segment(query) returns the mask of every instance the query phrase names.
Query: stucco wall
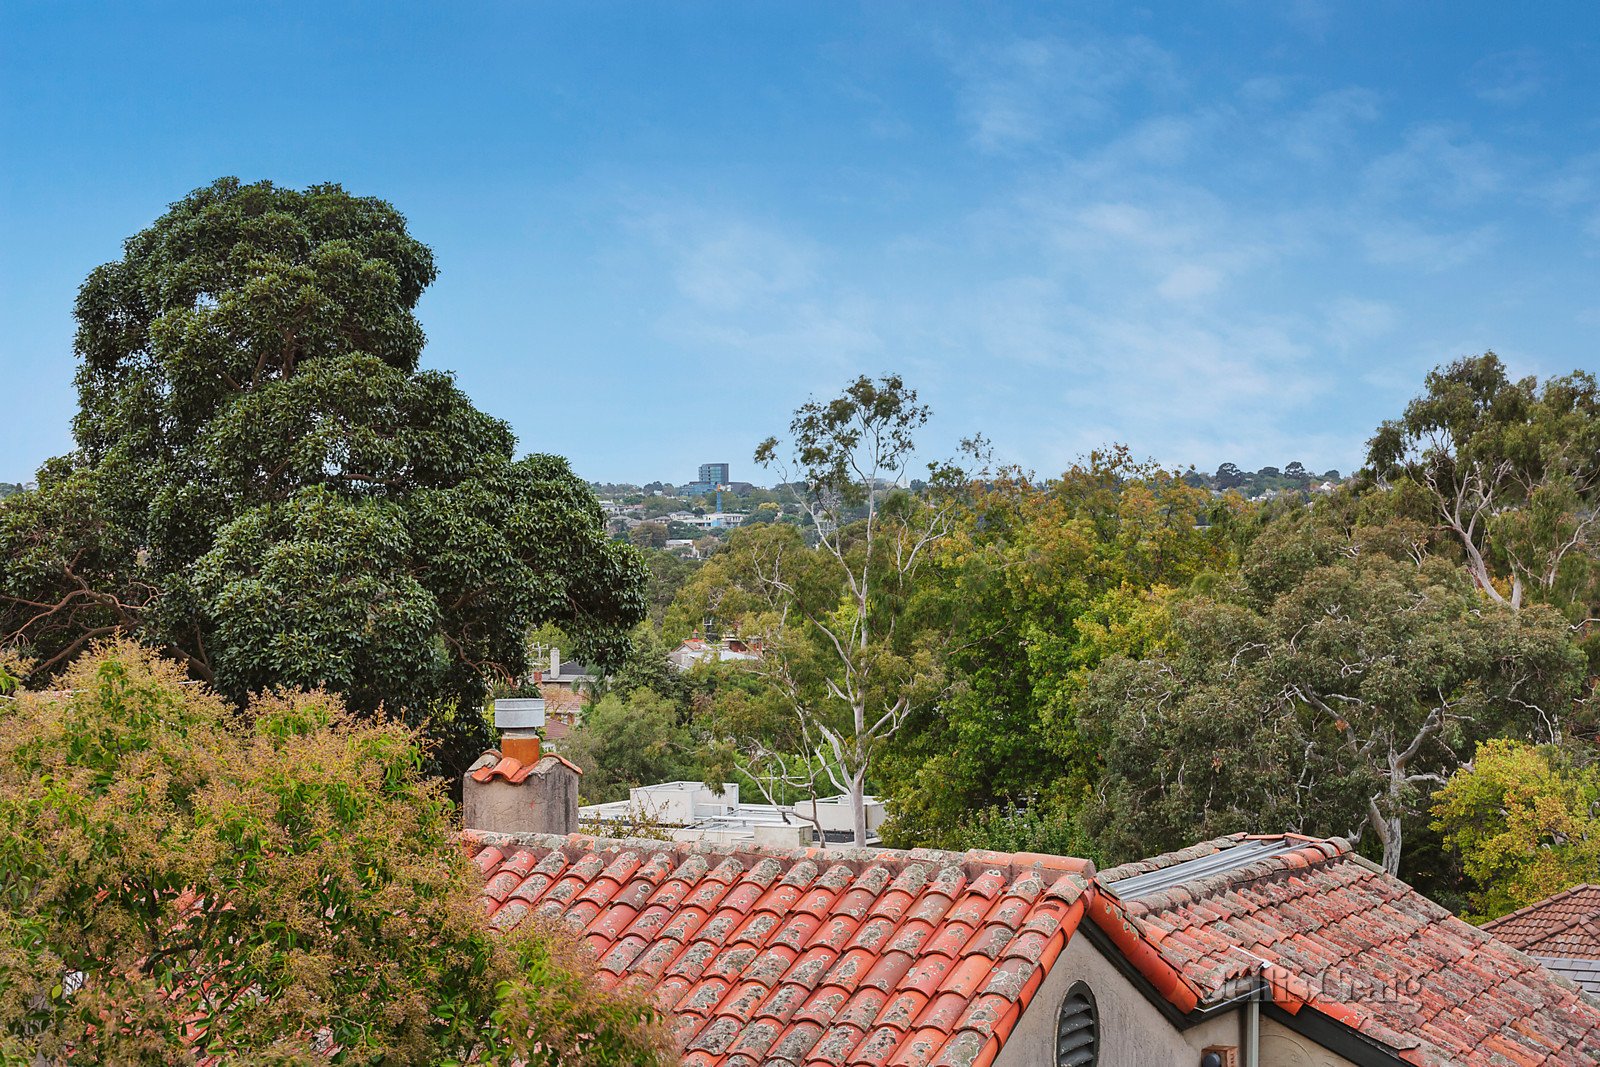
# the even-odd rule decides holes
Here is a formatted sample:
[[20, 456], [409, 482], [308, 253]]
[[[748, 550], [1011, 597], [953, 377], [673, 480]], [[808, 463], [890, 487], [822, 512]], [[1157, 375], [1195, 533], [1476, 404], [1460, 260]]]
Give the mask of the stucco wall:
[[513, 784], [501, 778], [481, 783], [468, 774], [463, 783], [463, 823], [466, 829], [505, 833], [542, 833], [569, 834], [577, 829], [578, 775], [555, 758], [545, 756], [522, 783]]
[[1263, 1018], [1261, 1025], [1261, 1067], [1356, 1067], [1351, 1061], [1326, 1050], [1274, 1020]]
[[[995, 1061], [995, 1067], [1049, 1067], [1053, 1065], [1057, 1017], [1062, 1002], [1073, 983], [1084, 980], [1094, 993], [1099, 1013], [1101, 1041], [1099, 1067], [1198, 1067], [1201, 1051], [1210, 1045], [1243, 1046], [1244, 1011], [1239, 1008], [1181, 1032], [1080, 933], [1069, 942]], [[1260, 1067], [1356, 1067], [1351, 1061], [1332, 1053], [1273, 1020], [1261, 1018]]]
[[[1180, 1032], [1080, 932], [1068, 943], [995, 1061], [995, 1067], [1049, 1067], [1053, 1064], [1057, 1017], [1063, 999], [1074, 982], [1086, 981], [1094, 995], [1100, 1015], [1100, 1067], [1198, 1067], [1201, 1049], [1213, 1045], [1237, 1045], [1241, 1040], [1242, 1013], [1233, 1011]], [[1276, 1067], [1265, 1059], [1261, 1067]]]

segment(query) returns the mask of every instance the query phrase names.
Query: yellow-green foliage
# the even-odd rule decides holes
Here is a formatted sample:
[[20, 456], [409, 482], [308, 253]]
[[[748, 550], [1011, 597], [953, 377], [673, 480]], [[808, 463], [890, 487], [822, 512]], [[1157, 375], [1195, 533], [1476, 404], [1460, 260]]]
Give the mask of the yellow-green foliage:
[[1480, 888], [1472, 900], [1476, 920], [1488, 920], [1544, 898], [1572, 885], [1600, 879], [1600, 772], [1594, 767], [1572, 767], [1559, 750], [1498, 738], [1479, 745], [1472, 765], [1457, 772], [1436, 796], [1434, 827], [1443, 833], [1446, 846], [1461, 856], [1466, 872]]
[[474, 901], [476, 878], [455, 838], [454, 813], [439, 783], [421, 776], [417, 737], [399, 724], [349, 719], [336, 696], [285, 692], [255, 699], [244, 713], [135, 644], [101, 645], [70, 669], [57, 693], [23, 692], [0, 700], [0, 1063], [169, 1064], [215, 1055], [227, 1064], [386, 1063], [633, 1064], [655, 1062], [656, 1035], [640, 1002], [598, 994], [575, 947], [548, 930], [491, 933]]

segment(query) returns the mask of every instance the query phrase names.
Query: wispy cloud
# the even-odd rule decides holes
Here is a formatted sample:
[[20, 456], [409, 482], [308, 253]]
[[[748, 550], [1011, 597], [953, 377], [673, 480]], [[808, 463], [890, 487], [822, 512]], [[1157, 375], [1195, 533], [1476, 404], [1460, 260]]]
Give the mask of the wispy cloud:
[[[1408, 293], [1437, 283], [1459, 285], [1507, 243], [1506, 210], [1538, 209], [1600, 220], [1600, 162], [1576, 160], [1540, 171], [1462, 120], [1396, 123], [1389, 94], [1362, 85], [1318, 86], [1301, 77], [1261, 76], [1198, 91], [1173, 56], [1145, 38], [1084, 36], [976, 43], [948, 61], [957, 80], [951, 113], [988, 180], [971, 188], [960, 219], [907, 219], [859, 233], [841, 233], [812, 217], [777, 210], [761, 218], [734, 206], [670, 204], [644, 214], [657, 266], [677, 298], [653, 313], [660, 334], [695, 350], [736, 352], [759, 365], [850, 372], [916, 368], [926, 396], [964, 431], [983, 427], [1000, 445], [1046, 470], [1116, 440], [1171, 462], [1354, 465], [1373, 426], [1410, 394], [1429, 365], [1478, 348], [1474, 321], [1419, 323]], [[1318, 5], [1307, 12], [1308, 33], [1332, 15]]]
[[1380, 96], [1372, 90], [1359, 87], [1347, 87], [1319, 94], [1302, 107], [1291, 110], [1278, 126], [1284, 151], [1301, 160], [1320, 164], [1332, 162], [1352, 152], [1362, 127], [1375, 121], [1380, 116]]
[[1494, 104], [1511, 107], [1526, 103], [1543, 91], [1546, 81], [1543, 61], [1538, 51], [1531, 48], [1521, 48], [1487, 56], [1474, 65], [1467, 79], [1468, 85], [1479, 98]]
[[1363, 171], [1363, 182], [1370, 197], [1387, 200], [1412, 197], [1429, 207], [1459, 208], [1475, 205], [1501, 190], [1505, 181], [1504, 167], [1494, 149], [1455, 124], [1426, 124], [1409, 130], [1401, 147], [1370, 162]]
[[1144, 37], [1071, 41], [1043, 36], [972, 48], [964, 41], [957, 66], [963, 81], [961, 106], [973, 143], [984, 152], [1001, 152], [1039, 142], [1064, 129], [1103, 123], [1115, 115], [1117, 95], [1133, 86], [1156, 93], [1170, 92], [1178, 82], [1171, 56]]
[[872, 295], [836, 286], [834, 255], [822, 242], [780, 225], [754, 220], [707, 204], [679, 205], [656, 203], [629, 213], [626, 228], [630, 241], [645, 237], [652, 270], [670, 280], [667, 290], [677, 296], [654, 310], [658, 330], [691, 348], [732, 350], [746, 359], [770, 364], [798, 360], [849, 363], [870, 359], [881, 347]]
[[1380, 265], [1434, 273], [1455, 270], [1483, 257], [1496, 243], [1498, 232], [1495, 227], [1486, 225], [1458, 231], [1430, 230], [1410, 222], [1396, 219], [1387, 219], [1373, 225], [1360, 236], [1370, 261]]

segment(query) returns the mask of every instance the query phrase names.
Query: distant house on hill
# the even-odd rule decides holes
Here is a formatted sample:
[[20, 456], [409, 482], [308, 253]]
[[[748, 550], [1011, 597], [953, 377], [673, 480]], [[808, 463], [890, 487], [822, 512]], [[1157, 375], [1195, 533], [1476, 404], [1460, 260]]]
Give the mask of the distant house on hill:
[[694, 539], [686, 538], [672, 538], [667, 540], [664, 547], [665, 551], [691, 559], [700, 559], [701, 555]]
[[583, 710], [601, 679], [582, 663], [563, 659], [558, 648], [539, 646], [533, 652], [533, 667], [530, 680], [539, 690], [545, 702], [547, 720], [546, 737], [554, 741], [567, 734], [580, 723]]

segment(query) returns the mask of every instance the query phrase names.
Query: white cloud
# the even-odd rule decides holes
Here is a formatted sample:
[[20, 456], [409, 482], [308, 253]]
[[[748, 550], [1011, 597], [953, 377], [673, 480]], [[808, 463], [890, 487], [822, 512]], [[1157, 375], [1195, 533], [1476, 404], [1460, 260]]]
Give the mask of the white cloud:
[[1432, 272], [1453, 270], [1480, 258], [1496, 245], [1499, 233], [1495, 227], [1487, 225], [1459, 231], [1433, 231], [1405, 220], [1387, 219], [1372, 225], [1361, 237], [1368, 258], [1376, 264]]
[[1507, 203], [1600, 216], [1600, 164], [1551, 167], [1545, 185], [1525, 194], [1530, 167], [1460, 122], [1404, 127], [1398, 142], [1385, 139], [1388, 98], [1362, 86], [1309, 87], [1305, 78], [1262, 77], [1188, 101], [1171, 59], [1147, 41], [1037, 38], [996, 45], [975, 44], [955, 59], [961, 112], [982, 180], [969, 183], [964, 216], [912, 219], [888, 213], [857, 233], [829, 229], [826, 221], [707, 208], [661, 212], [654, 252], [679, 299], [653, 319], [662, 336], [710, 357], [725, 352], [786, 375], [905, 370], [956, 433], [985, 429], [1016, 459], [1056, 470], [1091, 448], [1119, 440], [1171, 462], [1349, 466], [1358, 461], [1366, 433], [1414, 391], [1428, 365], [1491, 344], [1483, 320], [1459, 313], [1442, 329], [1439, 287], [1471, 284], [1469, 273], [1436, 278], [1505, 250]]
[[1401, 315], [1394, 305], [1384, 301], [1347, 296], [1334, 300], [1324, 308], [1324, 317], [1327, 338], [1332, 344], [1345, 348], [1391, 334], [1401, 322]]
[[843, 364], [869, 358], [882, 347], [874, 296], [842, 288], [830, 280], [829, 263], [834, 253], [816, 240], [775, 224], [758, 222], [731, 212], [719, 213], [704, 206], [655, 205], [630, 217], [624, 231], [633, 239], [646, 238], [649, 256], [643, 268], [667, 279], [676, 298], [653, 310], [657, 330], [675, 341], [694, 349], [726, 349], [763, 362], [809, 360]]
[[678, 233], [683, 242], [675, 276], [679, 290], [690, 299], [709, 308], [736, 311], [804, 290], [815, 281], [818, 253], [814, 244], [794, 240], [740, 221], [701, 229], [691, 236]]
[[1199, 264], [1189, 263], [1180, 265], [1166, 276], [1156, 288], [1160, 295], [1170, 300], [1181, 301], [1190, 301], [1213, 294], [1222, 286], [1224, 278], [1218, 269]]
[[1360, 128], [1375, 121], [1381, 112], [1378, 94], [1364, 88], [1349, 87], [1320, 94], [1304, 107], [1290, 113], [1280, 126], [1283, 147], [1290, 155], [1315, 164], [1329, 162], [1352, 155]]

